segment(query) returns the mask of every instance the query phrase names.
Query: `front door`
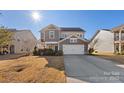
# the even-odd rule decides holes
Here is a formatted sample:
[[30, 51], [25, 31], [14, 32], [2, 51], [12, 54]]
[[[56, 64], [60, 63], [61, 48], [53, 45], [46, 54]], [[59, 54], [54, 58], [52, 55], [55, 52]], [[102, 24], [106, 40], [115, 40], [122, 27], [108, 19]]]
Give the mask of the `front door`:
[[58, 51], [58, 46], [55, 46], [55, 51]]
[[12, 45], [10, 47], [10, 54], [14, 54], [15, 52], [15, 47], [16, 46]]

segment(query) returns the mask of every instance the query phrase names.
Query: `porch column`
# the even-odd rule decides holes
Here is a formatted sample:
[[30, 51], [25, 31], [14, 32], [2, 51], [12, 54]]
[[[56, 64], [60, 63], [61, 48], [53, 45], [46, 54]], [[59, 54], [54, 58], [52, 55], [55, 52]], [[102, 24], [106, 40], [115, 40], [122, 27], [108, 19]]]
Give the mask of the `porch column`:
[[58, 44], [58, 51], [59, 49], [59, 42]]
[[120, 29], [119, 34], [119, 53], [121, 53], [121, 33], [122, 29]]
[[121, 43], [119, 43], [119, 53], [121, 53]]

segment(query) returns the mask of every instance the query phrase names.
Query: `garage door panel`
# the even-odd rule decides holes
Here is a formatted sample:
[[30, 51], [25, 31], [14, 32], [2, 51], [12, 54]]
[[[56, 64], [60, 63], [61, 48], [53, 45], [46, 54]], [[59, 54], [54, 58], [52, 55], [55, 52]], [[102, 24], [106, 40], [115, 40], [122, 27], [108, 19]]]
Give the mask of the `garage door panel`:
[[84, 45], [63, 45], [63, 50], [64, 54], [84, 54]]

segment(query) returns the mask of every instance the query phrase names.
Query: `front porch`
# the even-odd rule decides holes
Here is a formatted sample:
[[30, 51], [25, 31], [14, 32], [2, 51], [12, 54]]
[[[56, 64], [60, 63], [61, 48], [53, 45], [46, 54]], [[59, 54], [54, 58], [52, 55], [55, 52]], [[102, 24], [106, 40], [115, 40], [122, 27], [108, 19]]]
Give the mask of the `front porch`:
[[114, 53], [120, 54], [124, 54], [124, 43], [120, 43], [122, 42], [118, 43], [115, 43], [114, 46]]
[[58, 51], [59, 49], [58, 45], [59, 46], [58, 42], [45, 42], [45, 48], [50, 49], [54, 49], [52, 50]]
[[114, 34], [114, 53], [120, 54], [124, 54], [124, 25], [122, 25], [117, 27], [116, 27], [112, 29], [112, 30]]
[[14, 54], [15, 52], [15, 46], [13, 45], [3, 45], [5, 46], [0, 46], [0, 55], [9, 54]]

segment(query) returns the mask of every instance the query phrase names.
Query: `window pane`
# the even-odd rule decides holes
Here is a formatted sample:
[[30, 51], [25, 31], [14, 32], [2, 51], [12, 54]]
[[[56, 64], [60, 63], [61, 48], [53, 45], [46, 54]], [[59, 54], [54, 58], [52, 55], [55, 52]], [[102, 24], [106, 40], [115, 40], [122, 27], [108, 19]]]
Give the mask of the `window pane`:
[[114, 36], [114, 40], [119, 40], [119, 33], [115, 33]]
[[50, 39], [54, 39], [55, 35], [54, 31], [49, 31], [49, 37]]
[[124, 33], [121, 33], [121, 40], [124, 40]]

